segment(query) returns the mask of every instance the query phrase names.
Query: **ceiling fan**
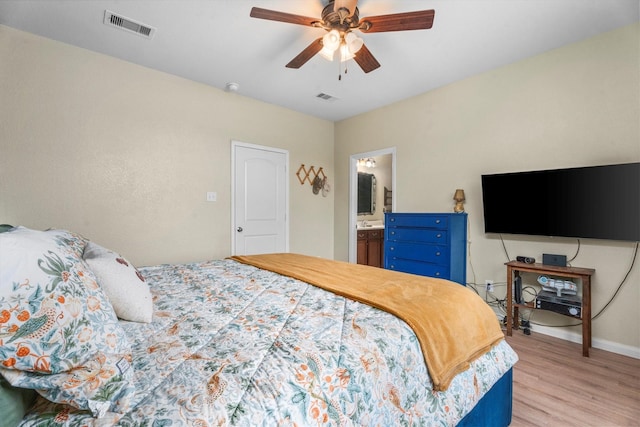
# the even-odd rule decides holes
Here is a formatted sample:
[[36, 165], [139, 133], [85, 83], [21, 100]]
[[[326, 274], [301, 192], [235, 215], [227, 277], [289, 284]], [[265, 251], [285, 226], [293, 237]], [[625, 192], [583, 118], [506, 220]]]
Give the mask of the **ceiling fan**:
[[433, 26], [435, 10], [428, 10], [373, 16], [360, 19], [356, 0], [330, 0], [322, 11], [320, 19], [255, 7], [251, 9], [250, 17], [321, 28], [327, 32], [324, 36], [315, 40], [287, 64], [288, 68], [299, 68], [314, 56], [319, 53], [326, 58], [332, 60], [337, 51], [341, 62], [353, 58], [366, 74], [380, 67], [380, 64], [364, 44], [363, 40], [352, 31], [357, 30], [367, 33], [429, 29]]

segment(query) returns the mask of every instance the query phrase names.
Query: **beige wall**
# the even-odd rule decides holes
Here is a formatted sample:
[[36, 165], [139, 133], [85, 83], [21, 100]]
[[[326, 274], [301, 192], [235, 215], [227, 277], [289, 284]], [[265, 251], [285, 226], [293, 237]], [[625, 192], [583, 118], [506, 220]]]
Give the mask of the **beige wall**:
[[[500, 239], [483, 233], [480, 193], [481, 173], [640, 161], [639, 26], [635, 25], [535, 57], [345, 121], [334, 124], [87, 51], [0, 26], [0, 223], [22, 224], [34, 228], [62, 227], [71, 229], [126, 255], [137, 265], [219, 258], [230, 254], [230, 140], [236, 140], [290, 150], [291, 251], [347, 260], [349, 155], [397, 146], [397, 211], [452, 211], [454, 189], [465, 188], [470, 224], [469, 281], [483, 283], [485, 278], [505, 282], [504, 256]], [[594, 321], [594, 345], [604, 341], [640, 353], [640, 278], [637, 264], [614, 302], [602, 316]], [[584, 240], [574, 265], [596, 268], [592, 305], [597, 312], [613, 294], [632, 260], [632, 243]], [[504, 236], [511, 259], [522, 254], [540, 259], [543, 252], [573, 255], [577, 248], [577, 240]], [[309, 185], [301, 186], [294, 173], [301, 164], [324, 167], [333, 189], [326, 199], [313, 194]], [[531, 319], [557, 324], [566, 320], [537, 313]], [[218, 203], [204, 202], [206, 191], [218, 191]], [[576, 328], [562, 328], [569, 334], [580, 331]]]
[[[121, 253], [139, 265], [221, 258], [231, 254], [231, 170], [230, 166], [231, 140], [286, 149], [290, 154], [290, 247], [292, 251], [327, 257], [333, 257], [333, 192], [326, 198], [313, 194], [309, 184], [301, 185], [295, 174], [300, 164], [321, 166], [333, 184], [333, 123], [294, 112], [64, 44], [0, 26], [0, 223], [19, 224], [40, 229], [52, 227], [68, 228]], [[218, 201], [213, 203], [205, 201], [206, 191], [217, 191]]]
[[[393, 105], [337, 123], [335, 144], [336, 182], [348, 182], [349, 155], [396, 146], [397, 152], [396, 211], [451, 212], [453, 207], [453, 194], [456, 188], [465, 189], [470, 231], [468, 281], [484, 284], [485, 278], [503, 283], [496, 291], [504, 296], [506, 275], [504, 264], [507, 260], [498, 236], [484, 234], [482, 211], [480, 177], [484, 173], [492, 173], [640, 161], [640, 25], [636, 24], [465, 80]], [[614, 302], [593, 324], [594, 342], [629, 350], [640, 358], [640, 259]], [[614, 293], [631, 263], [634, 243], [582, 239], [580, 251], [572, 265], [596, 268], [593, 290], [593, 311], [600, 310]], [[577, 250], [577, 239], [505, 236], [505, 244], [511, 259], [518, 255], [532, 256], [540, 261], [542, 253], [566, 254], [570, 259]], [[335, 254], [337, 259], [348, 259], [348, 185], [336, 185]], [[537, 311], [531, 320], [551, 324], [565, 324], [571, 319]], [[522, 195], [513, 195], [513, 214], [518, 216], [517, 197], [526, 197], [524, 190]], [[580, 328], [562, 328], [559, 333], [578, 333]]]

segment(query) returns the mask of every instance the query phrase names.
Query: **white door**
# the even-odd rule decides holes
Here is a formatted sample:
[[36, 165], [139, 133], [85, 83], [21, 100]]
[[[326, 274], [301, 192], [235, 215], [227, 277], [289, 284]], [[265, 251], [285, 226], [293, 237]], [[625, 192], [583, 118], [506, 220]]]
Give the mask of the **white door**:
[[232, 187], [233, 232], [232, 251], [233, 255], [246, 255], [266, 253], [287, 252], [289, 248], [288, 235], [288, 183], [286, 174], [288, 163], [288, 151], [242, 143], [234, 141], [232, 145], [233, 180]]

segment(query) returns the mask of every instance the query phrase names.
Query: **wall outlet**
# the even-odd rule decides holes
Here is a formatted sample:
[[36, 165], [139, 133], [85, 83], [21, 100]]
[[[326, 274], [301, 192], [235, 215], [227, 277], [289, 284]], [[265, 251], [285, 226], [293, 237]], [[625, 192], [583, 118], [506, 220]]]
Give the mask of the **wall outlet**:
[[215, 192], [207, 192], [206, 195], [206, 201], [210, 202], [214, 202], [217, 201], [217, 193]]
[[486, 292], [491, 293], [495, 292], [494, 291], [494, 281], [489, 279], [487, 279], [485, 280]]

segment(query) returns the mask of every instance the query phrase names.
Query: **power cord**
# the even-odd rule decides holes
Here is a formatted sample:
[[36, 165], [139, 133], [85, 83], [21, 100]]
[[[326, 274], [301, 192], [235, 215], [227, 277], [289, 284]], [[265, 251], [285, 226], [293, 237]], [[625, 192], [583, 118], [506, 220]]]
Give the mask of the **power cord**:
[[[472, 273], [473, 279], [473, 283], [475, 286], [477, 281], [475, 271], [473, 265], [471, 253], [471, 242], [470, 238], [471, 234], [471, 222], [469, 219], [467, 222], [467, 248], [468, 260], [470, 268]], [[477, 288], [476, 291], [478, 293]]]
[[[626, 282], [636, 262], [640, 242], [636, 242], [634, 250], [631, 264], [625, 275], [612, 296], [607, 302], [591, 319], [594, 320], [601, 316], [618, 295], [623, 286]], [[530, 310], [528, 318], [525, 320], [521, 314], [521, 322], [524, 326], [525, 323], [548, 327], [565, 327], [578, 326], [582, 325], [582, 321], [577, 323], [558, 325], [552, 325], [533, 322], [530, 319], [534, 310]], [[572, 258], [567, 261], [568, 264], [577, 258], [580, 252], [581, 246], [580, 239], [577, 239], [577, 247], [576, 252]], [[501, 234], [500, 233], [500, 238], [506, 258], [511, 261], [505, 242]], [[534, 294], [537, 298], [537, 293]]]
[[[577, 243], [578, 245], [576, 251], [576, 252], [572, 258], [567, 261], [567, 264], [571, 265], [569, 263], [576, 259], [579, 253], [581, 248], [581, 244], [580, 239], [577, 239]], [[503, 248], [505, 254], [507, 259], [507, 261], [512, 261], [512, 260], [508, 253], [502, 234], [500, 234], [500, 238]]]
[[[630, 266], [624, 276], [622, 280], [619, 284], [614, 293], [604, 306], [590, 319], [594, 320], [596, 319], [603, 314], [619, 293], [623, 286], [626, 282], [629, 276], [635, 265], [637, 258], [639, 247], [640, 242], [635, 242], [635, 246]], [[582, 325], [582, 320], [581, 322], [570, 324], [558, 325], [554, 325], [544, 324], [532, 322], [534, 324], [539, 326], [552, 327], [563, 327], [578, 326]], [[531, 317], [533, 310], [532, 310], [528, 317]]]
[[500, 240], [502, 244], [504, 252], [508, 262], [512, 261], [512, 260], [509, 255], [503, 238], [502, 234], [500, 234]]
[[581, 245], [580, 239], [577, 239], [577, 242], [578, 246], [575, 254], [572, 258], [567, 261], [567, 263], [569, 266], [571, 262], [576, 259], [580, 251]]
[[627, 280], [635, 264], [638, 252], [639, 244], [640, 242], [636, 242], [631, 264], [624, 277], [618, 286], [616, 290], [613, 295], [600, 311], [591, 318], [594, 319], [598, 318], [607, 308], [611, 304], [618, 294], [624, 284]]
[[[617, 296], [628, 278], [635, 265], [639, 248], [640, 242], [635, 242], [635, 246], [631, 263], [629, 268], [611, 298], [607, 302], [592, 318], [593, 321], [605, 312], [605, 311]], [[578, 326], [582, 325], [582, 321], [572, 324], [556, 325], [552, 325], [533, 322], [530, 319], [534, 310], [530, 310], [528, 318], [526, 322], [540, 326], [551, 327], [563, 327]], [[577, 239], [577, 247], [576, 252], [572, 258], [566, 262], [569, 263], [576, 259], [580, 252], [581, 247], [581, 243], [580, 239]], [[509, 262], [511, 258], [506, 247], [502, 234], [500, 234], [500, 240], [506, 257]], [[521, 322], [525, 321], [523, 316], [521, 314]], [[506, 306], [504, 310], [506, 314]], [[537, 298], [537, 291], [535, 295]]]

